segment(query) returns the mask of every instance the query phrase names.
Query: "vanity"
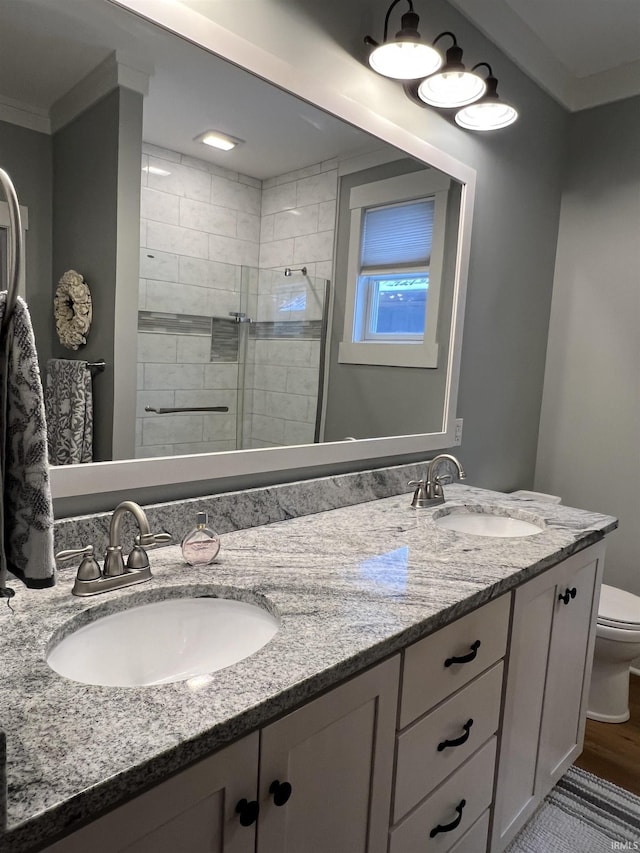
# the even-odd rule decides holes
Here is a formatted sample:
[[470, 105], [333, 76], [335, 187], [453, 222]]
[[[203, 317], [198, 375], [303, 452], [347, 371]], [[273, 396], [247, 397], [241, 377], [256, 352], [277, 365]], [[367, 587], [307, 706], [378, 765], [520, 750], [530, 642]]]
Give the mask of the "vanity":
[[[605, 535], [618, 523], [611, 517], [455, 484], [445, 487], [445, 506], [415, 511], [406, 493], [224, 534], [218, 564], [197, 569], [182, 564], [177, 546], [152, 551], [153, 580], [86, 601], [70, 596], [73, 573], [61, 574], [56, 588], [37, 592], [18, 590], [3, 630], [3, 677], [0, 692], [8, 744], [7, 830], [0, 850], [69, 853], [76, 851], [274, 851], [456, 851], [502, 851], [580, 751]], [[260, 602], [281, 620], [277, 635], [258, 652], [226, 669], [180, 682], [141, 688], [102, 687], [71, 682], [54, 673], [44, 661], [48, 643], [85, 610], [113, 611], [169, 597], [211, 595]], [[499, 539], [451, 530], [437, 523], [437, 514], [481, 514], [488, 511], [539, 525], [535, 535]]]

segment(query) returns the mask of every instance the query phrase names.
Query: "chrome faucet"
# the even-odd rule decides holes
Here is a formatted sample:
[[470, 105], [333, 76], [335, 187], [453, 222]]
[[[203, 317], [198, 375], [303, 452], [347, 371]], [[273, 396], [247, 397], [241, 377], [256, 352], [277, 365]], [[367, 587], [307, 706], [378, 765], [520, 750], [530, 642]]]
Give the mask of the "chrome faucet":
[[[109, 541], [102, 571], [95, 558], [93, 544], [84, 548], [60, 552], [56, 556], [59, 561], [70, 560], [77, 556], [83, 557], [79, 567], [72, 591], [73, 595], [84, 596], [93, 595], [143, 582], [152, 578], [148, 556], [145, 547], [171, 541], [171, 535], [165, 532], [152, 533], [145, 511], [134, 501], [124, 501], [117, 506], [112, 515], [110, 526]], [[121, 536], [122, 517], [128, 512], [132, 514], [136, 520], [139, 530], [125, 565], [122, 551]]]
[[457, 469], [459, 479], [463, 480], [466, 476], [461, 464], [457, 458], [450, 454], [439, 454], [428, 463], [426, 480], [410, 481], [408, 485], [416, 487], [411, 504], [412, 508], [419, 508], [433, 506], [444, 503], [443, 483], [453, 481], [452, 474], [440, 476], [436, 473], [438, 468], [445, 460], [453, 463]]

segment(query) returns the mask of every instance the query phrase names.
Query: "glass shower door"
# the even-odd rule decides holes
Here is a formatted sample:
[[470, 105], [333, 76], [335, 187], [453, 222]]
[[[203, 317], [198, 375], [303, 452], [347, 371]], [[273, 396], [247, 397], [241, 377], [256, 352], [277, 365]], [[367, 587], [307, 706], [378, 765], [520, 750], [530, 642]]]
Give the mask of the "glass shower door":
[[245, 352], [245, 365], [239, 365], [239, 376], [243, 374], [244, 384], [239, 384], [238, 419], [242, 434], [237, 448], [251, 448], [308, 444], [318, 440], [323, 382], [323, 371], [327, 332], [328, 296], [328, 281], [295, 271], [286, 276], [282, 270], [258, 270], [243, 267], [243, 292], [246, 296], [246, 314], [252, 321], [244, 324], [246, 331], [241, 331], [239, 353]]

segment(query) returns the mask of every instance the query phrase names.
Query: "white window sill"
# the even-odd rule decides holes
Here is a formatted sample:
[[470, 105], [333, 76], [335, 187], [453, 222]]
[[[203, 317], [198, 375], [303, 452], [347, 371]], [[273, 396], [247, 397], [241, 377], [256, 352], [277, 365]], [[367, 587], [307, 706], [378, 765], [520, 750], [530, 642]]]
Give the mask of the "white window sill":
[[438, 344], [434, 342], [379, 343], [367, 342], [344, 342], [339, 343], [338, 363], [364, 364], [403, 367], [428, 368], [438, 368]]

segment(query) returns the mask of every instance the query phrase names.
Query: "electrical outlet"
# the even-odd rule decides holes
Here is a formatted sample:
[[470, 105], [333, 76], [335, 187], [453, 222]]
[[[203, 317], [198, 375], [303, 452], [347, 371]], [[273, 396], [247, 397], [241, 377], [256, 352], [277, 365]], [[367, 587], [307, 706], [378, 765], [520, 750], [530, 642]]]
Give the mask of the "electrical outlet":
[[454, 445], [460, 445], [462, 441], [463, 423], [463, 418], [457, 418], [456, 421], [455, 426], [454, 441]]

